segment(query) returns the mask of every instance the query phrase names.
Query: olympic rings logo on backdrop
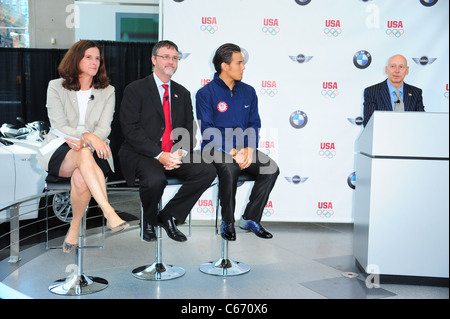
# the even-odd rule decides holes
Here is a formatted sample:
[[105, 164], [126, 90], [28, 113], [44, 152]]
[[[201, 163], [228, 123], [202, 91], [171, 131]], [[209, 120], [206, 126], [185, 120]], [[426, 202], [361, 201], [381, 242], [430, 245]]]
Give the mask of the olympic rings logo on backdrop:
[[274, 209], [270, 208], [264, 208], [263, 213], [266, 217], [269, 217], [273, 215], [274, 213]]
[[216, 25], [201, 25], [200, 28], [200, 30], [204, 32], [205, 34], [210, 33], [208, 34], [213, 34], [217, 32], [218, 30], [218, 26]]
[[200, 30], [205, 34], [214, 34], [218, 31], [217, 18], [215, 17], [202, 17], [201, 22]]
[[199, 213], [201, 215], [212, 216], [214, 212], [214, 208], [212, 207], [203, 207], [205, 206], [201, 207], [199, 207], [201, 206], [197, 207], [197, 213]]
[[404, 33], [404, 29], [386, 29], [386, 33], [389, 37], [394, 38], [394, 37], [398, 38], [402, 36]]
[[444, 96], [448, 101], [449, 97], [449, 92], [447, 91], [448, 92], [444, 92]]
[[264, 96], [274, 97], [274, 96], [278, 94], [278, 90], [277, 89], [273, 89], [261, 88], [260, 93]]
[[316, 212], [316, 214], [322, 218], [329, 218], [334, 215], [334, 211], [332, 210], [322, 209], [318, 209]]
[[267, 27], [265, 25], [262, 29], [262, 32], [266, 34], [266, 35], [270, 35], [275, 36], [280, 32], [280, 28], [278, 27]]
[[258, 149], [267, 156], [271, 158], [274, 158], [276, 154], [276, 151], [274, 149], [264, 148], [266, 149], [262, 148], [264, 149]]
[[339, 95], [339, 91], [337, 90], [322, 90], [321, 92], [322, 96], [327, 97], [325, 98], [330, 98], [334, 99], [335, 98]]
[[336, 156], [336, 151], [334, 150], [320, 150], [319, 152], [319, 156], [323, 158], [327, 158], [331, 159], [335, 157], [333, 156]]
[[335, 37], [339, 36], [342, 32], [342, 29], [340, 28], [325, 28], [323, 33], [329, 37]]

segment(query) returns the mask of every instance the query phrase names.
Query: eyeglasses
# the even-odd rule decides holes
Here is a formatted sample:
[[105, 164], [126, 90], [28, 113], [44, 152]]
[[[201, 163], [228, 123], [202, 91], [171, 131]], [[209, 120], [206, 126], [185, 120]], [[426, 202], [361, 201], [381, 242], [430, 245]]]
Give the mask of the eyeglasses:
[[154, 56], [159, 57], [165, 60], [166, 61], [172, 60], [170, 61], [174, 62], [177, 62], [182, 59], [178, 56], [172, 56], [166, 55], [162, 56], [160, 55], [156, 55]]

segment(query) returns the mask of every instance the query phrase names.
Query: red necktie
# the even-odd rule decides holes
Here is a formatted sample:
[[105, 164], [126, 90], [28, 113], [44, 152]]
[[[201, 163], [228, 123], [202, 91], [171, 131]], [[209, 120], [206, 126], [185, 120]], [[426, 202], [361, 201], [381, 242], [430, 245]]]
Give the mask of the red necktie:
[[165, 120], [165, 130], [162, 137], [162, 145], [161, 147], [163, 152], [171, 152], [172, 150], [173, 145], [173, 141], [171, 137], [172, 132], [172, 128], [170, 110], [170, 103], [169, 99], [168, 86], [167, 84], [162, 85], [165, 90], [163, 98], [163, 108]]

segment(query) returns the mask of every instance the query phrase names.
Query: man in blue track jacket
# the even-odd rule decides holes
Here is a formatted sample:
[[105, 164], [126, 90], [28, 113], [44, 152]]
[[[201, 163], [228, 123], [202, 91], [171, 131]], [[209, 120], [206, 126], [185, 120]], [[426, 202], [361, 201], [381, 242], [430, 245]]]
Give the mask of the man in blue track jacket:
[[222, 216], [221, 233], [222, 237], [227, 240], [236, 240], [234, 212], [236, 204], [235, 200], [238, 177], [242, 171], [249, 173], [256, 179], [245, 211], [239, 222], [239, 227], [249, 230], [262, 238], [273, 238], [272, 234], [263, 228], [260, 223], [263, 211], [279, 174], [278, 166], [273, 160], [257, 150], [259, 130], [261, 126], [261, 122], [258, 111], [258, 103], [256, 93], [253, 87], [241, 82], [244, 69], [243, 57], [239, 46], [228, 43], [218, 48], [213, 59], [213, 63], [216, 71], [213, 80], [198, 91], [196, 95], [196, 104], [197, 116], [202, 133], [202, 153], [207, 161], [212, 161], [216, 168], [219, 179], [219, 195]]

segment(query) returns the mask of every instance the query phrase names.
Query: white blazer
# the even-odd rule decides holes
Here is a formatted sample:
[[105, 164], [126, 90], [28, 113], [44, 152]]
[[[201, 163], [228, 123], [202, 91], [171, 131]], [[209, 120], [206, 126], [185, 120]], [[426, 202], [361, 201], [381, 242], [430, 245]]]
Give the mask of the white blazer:
[[[62, 86], [63, 78], [54, 80], [50, 80], [47, 93], [47, 103], [46, 105], [51, 128], [55, 128], [64, 133], [82, 139], [82, 132], [88, 131], [94, 134], [103, 140], [109, 145], [108, 137], [111, 131], [111, 124], [115, 109], [115, 91], [114, 87], [110, 85], [103, 89], [98, 89], [92, 88], [91, 94], [94, 98], [89, 101], [85, 121], [85, 130], [78, 129], [79, 115], [79, 110], [76, 91], [68, 90]], [[39, 151], [37, 154], [37, 160], [42, 169], [48, 171], [48, 164], [50, 159], [57, 147], [43, 155]], [[46, 137], [41, 148], [58, 137], [50, 132]], [[112, 157], [107, 161], [114, 172], [114, 166], [112, 161]]]

